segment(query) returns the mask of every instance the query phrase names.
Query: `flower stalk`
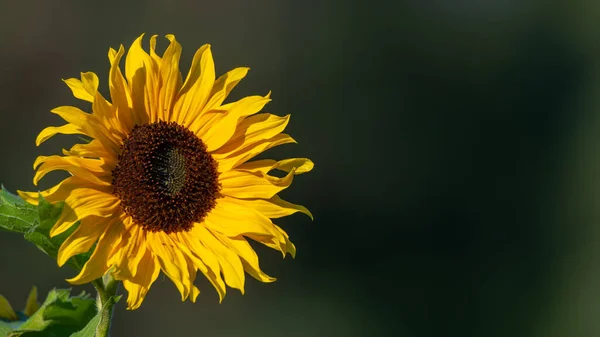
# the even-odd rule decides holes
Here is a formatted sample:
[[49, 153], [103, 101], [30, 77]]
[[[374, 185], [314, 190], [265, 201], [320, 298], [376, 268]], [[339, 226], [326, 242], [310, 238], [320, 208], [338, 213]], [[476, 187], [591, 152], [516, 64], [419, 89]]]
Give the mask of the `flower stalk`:
[[96, 329], [96, 337], [108, 337], [110, 333], [111, 324], [113, 311], [115, 302], [114, 298], [117, 290], [118, 282], [109, 276], [101, 279], [98, 279], [92, 282], [97, 291], [97, 303], [98, 311], [101, 312], [101, 316], [100, 321]]

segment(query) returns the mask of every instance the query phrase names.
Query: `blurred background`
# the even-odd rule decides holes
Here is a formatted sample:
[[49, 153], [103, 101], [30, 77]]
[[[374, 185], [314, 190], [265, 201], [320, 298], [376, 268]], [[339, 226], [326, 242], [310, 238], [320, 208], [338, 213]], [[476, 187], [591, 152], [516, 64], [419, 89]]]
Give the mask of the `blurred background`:
[[[196, 304], [182, 303], [173, 283], [161, 275], [140, 309], [129, 313], [120, 302], [114, 320], [113, 336], [600, 336], [600, 122], [600, 4], [592, 1], [456, 0], [366, 1], [179, 1], [151, 0], [94, 2], [25, 0], [0, 2], [0, 180], [9, 190], [34, 189], [32, 164], [37, 155], [56, 153], [74, 143], [73, 137], [57, 137], [36, 148], [34, 143], [37, 133], [48, 125], [61, 125], [61, 120], [48, 110], [61, 105], [89, 106], [73, 97], [60, 78], [78, 77], [81, 70], [99, 73], [103, 93], [107, 94], [108, 47], [128, 46], [140, 34], [176, 34], [184, 49], [181, 65], [184, 74], [197, 47], [211, 42], [218, 74], [240, 65], [253, 69], [229, 99], [274, 91], [267, 112], [293, 115], [288, 131], [300, 143], [271, 150], [273, 157], [308, 156], [317, 164], [313, 173], [300, 176], [283, 196], [312, 210], [315, 222], [299, 214], [278, 221], [299, 248], [297, 258], [281, 260], [280, 253], [257, 247], [263, 269], [279, 281], [268, 285], [248, 279], [246, 296], [231, 289], [222, 304], [206, 280], [198, 280], [202, 292]], [[0, 290], [18, 309], [34, 283], [43, 295], [53, 287], [69, 287], [64, 279], [76, 274], [70, 267], [61, 268], [17, 234], [0, 232]], [[57, 173], [44, 178], [39, 188], [47, 188], [63, 177]]]

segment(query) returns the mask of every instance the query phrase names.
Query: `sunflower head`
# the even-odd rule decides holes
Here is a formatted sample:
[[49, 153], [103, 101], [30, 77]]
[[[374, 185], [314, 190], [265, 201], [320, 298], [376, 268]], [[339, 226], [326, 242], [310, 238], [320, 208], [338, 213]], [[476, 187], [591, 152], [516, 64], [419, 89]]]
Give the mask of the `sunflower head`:
[[[295, 141], [283, 132], [289, 121], [289, 115], [283, 117], [260, 112], [270, 100], [270, 95], [246, 97], [232, 103], [224, 103], [229, 93], [248, 72], [248, 68], [236, 68], [216, 78], [210, 45], [203, 45], [194, 55], [190, 69], [184, 80], [179, 70], [181, 47], [173, 35], [166, 35], [170, 43], [162, 55], [156, 54], [156, 35], [150, 38], [149, 54], [142, 47], [143, 34], [133, 42], [125, 57], [124, 75], [120, 67], [125, 51], [123, 47], [108, 50], [110, 101], [100, 93], [98, 76], [91, 72], [81, 73], [81, 79], [70, 78], [65, 81], [75, 97], [92, 104], [90, 113], [71, 106], [61, 106], [51, 111], [67, 121], [65, 125], [48, 127], [41, 131], [36, 141], [38, 145], [56, 134], [79, 134], [92, 138], [89, 143], [77, 144], [60, 155], [38, 157], [34, 164], [36, 184], [47, 172], [64, 170], [72, 174], [55, 186], [40, 193], [50, 202], [65, 201], [61, 216], [51, 231], [52, 236], [59, 235], [73, 226], [78, 226], [59, 248], [57, 263], [62, 266], [72, 256], [95, 249], [78, 275], [67, 281], [76, 284], [87, 283], [110, 272], [115, 279], [121, 280], [128, 292], [128, 309], [138, 308], [161, 271], [171, 279], [180, 292], [183, 300], [189, 298], [194, 301], [200, 292], [193, 282], [200, 271], [214, 286], [222, 300], [227, 286], [244, 291], [245, 273], [263, 282], [275, 281], [260, 269], [258, 258], [247, 239], [295, 256], [295, 248], [285, 231], [271, 221], [300, 211], [312, 217], [306, 208], [282, 200], [277, 194], [290, 186], [295, 175], [310, 171], [314, 163], [305, 158], [251, 160], [257, 155], [273, 147]], [[38, 203], [38, 193], [18, 191], [22, 198], [33, 204]], [[283, 178], [270, 174], [273, 170], [284, 171]]]

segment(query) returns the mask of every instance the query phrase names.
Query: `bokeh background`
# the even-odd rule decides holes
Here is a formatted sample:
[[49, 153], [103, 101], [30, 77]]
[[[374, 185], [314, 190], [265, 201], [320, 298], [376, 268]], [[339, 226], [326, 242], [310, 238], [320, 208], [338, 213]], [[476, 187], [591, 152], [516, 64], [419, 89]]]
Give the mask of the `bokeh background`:
[[[196, 304], [181, 303], [174, 285], [161, 275], [140, 309], [128, 313], [120, 303], [115, 315], [113, 336], [600, 336], [600, 325], [600, 79], [600, 5], [593, 1], [464, 0], [390, 1], [191, 1], [144, 0], [130, 1], [60, 1], [24, 0], [0, 2], [0, 179], [9, 190], [34, 189], [32, 163], [37, 155], [54, 153], [73, 144], [72, 137], [56, 137], [36, 149], [34, 139], [43, 127], [62, 123], [48, 110], [61, 105], [88, 106], [73, 98], [61, 78], [77, 77], [80, 71], [94, 71], [100, 75], [102, 92], [107, 93], [108, 48], [128, 45], [142, 32], [162, 35], [173, 32], [184, 47], [181, 65], [185, 73], [197, 47], [211, 42], [218, 74], [244, 64], [252, 69], [230, 98], [274, 91], [268, 112], [292, 115], [289, 131], [300, 143], [271, 150], [273, 156], [308, 156], [317, 163], [314, 172], [298, 177], [284, 196], [313, 210], [315, 222], [299, 214], [280, 221], [298, 247], [298, 258], [281, 260], [279, 253], [258, 247], [262, 268], [279, 280], [267, 286], [248, 278], [246, 296], [231, 290], [222, 304], [206, 280], [198, 280], [202, 292]], [[64, 279], [75, 274], [69, 267], [61, 268], [17, 234], [0, 233], [0, 291], [18, 308], [34, 283], [44, 295], [52, 286], [69, 287]], [[43, 190], [62, 177], [53, 173], [39, 185]]]

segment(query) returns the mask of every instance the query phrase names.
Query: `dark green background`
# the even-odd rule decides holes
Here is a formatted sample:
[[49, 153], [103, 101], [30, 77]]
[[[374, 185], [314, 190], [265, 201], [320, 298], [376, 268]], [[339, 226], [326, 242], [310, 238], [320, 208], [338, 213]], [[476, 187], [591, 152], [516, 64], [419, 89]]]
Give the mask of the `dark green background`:
[[[283, 197], [311, 208], [316, 221], [297, 215], [280, 221], [298, 247], [298, 258], [281, 260], [279, 253], [259, 248], [263, 269], [280, 280], [268, 286], [248, 279], [245, 297], [231, 289], [222, 305], [206, 280], [200, 280], [201, 293], [196, 304], [182, 303], [171, 281], [160, 276], [139, 311], [126, 312], [121, 302], [115, 314], [113, 336], [596, 336], [600, 334], [600, 162], [600, 105], [599, 96], [600, 6], [588, 1], [415, 0], [399, 2], [319, 1], [57, 1], [0, 1], [0, 180], [10, 189], [34, 189], [32, 163], [37, 155], [56, 153], [74, 143], [72, 137], [57, 137], [37, 149], [33, 143], [39, 130], [61, 121], [48, 110], [60, 105], [88, 106], [74, 99], [60, 78], [77, 77], [80, 71], [95, 71], [100, 75], [102, 92], [107, 93], [108, 47], [128, 46], [140, 34], [175, 34], [183, 46], [182, 68], [186, 70], [197, 47], [211, 42], [218, 74], [245, 64], [253, 69], [231, 97], [274, 91], [267, 112], [293, 115], [288, 130], [300, 143], [271, 151], [274, 156], [308, 156], [317, 164], [312, 173], [298, 177]], [[68, 267], [61, 268], [18, 235], [0, 233], [0, 291], [19, 309], [33, 283], [45, 294], [52, 286], [67, 286], [64, 278], [75, 275]], [[46, 188], [63, 176], [52, 173], [39, 187]]]

